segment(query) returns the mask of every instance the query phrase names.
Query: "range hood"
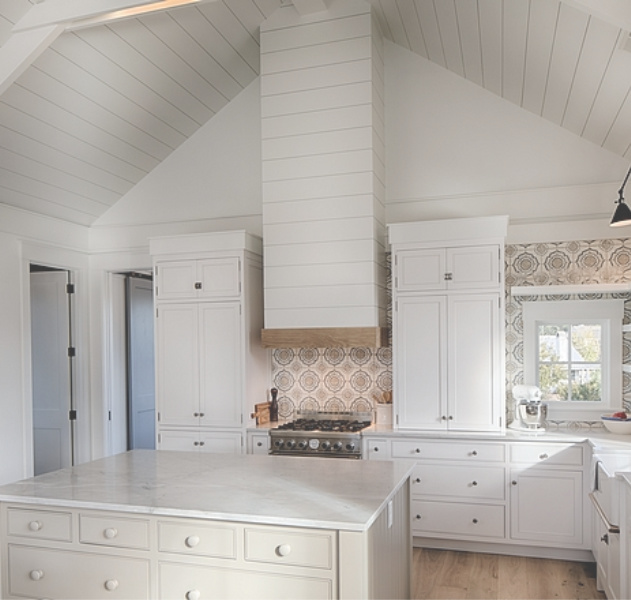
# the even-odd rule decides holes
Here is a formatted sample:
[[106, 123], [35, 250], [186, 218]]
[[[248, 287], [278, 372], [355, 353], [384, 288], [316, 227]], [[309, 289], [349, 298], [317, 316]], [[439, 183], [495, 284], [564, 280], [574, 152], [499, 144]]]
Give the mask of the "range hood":
[[262, 158], [265, 322], [262, 337], [264, 347], [387, 346], [386, 313], [386, 268], [383, 40], [370, 3], [364, 0], [334, 0], [325, 11], [301, 15], [292, 4], [283, 5], [261, 27], [261, 78]]

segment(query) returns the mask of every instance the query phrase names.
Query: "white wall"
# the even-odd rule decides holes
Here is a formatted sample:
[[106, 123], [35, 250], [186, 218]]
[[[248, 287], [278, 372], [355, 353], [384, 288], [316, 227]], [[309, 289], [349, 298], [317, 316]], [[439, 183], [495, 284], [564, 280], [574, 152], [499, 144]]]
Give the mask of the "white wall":
[[620, 231], [608, 227], [620, 184], [628, 168], [627, 161], [500, 98], [422, 58], [390, 42], [386, 42], [386, 161], [387, 221], [396, 222], [505, 214], [510, 215], [509, 242], [619, 237]]
[[[0, 271], [2, 278], [0, 289], [0, 381], [0, 484], [16, 480], [32, 474], [30, 354], [29, 285], [29, 262], [71, 269], [77, 276], [82, 288], [78, 295], [79, 310], [78, 335], [79, 361], [87, 360], [87, 296], [83, 282], [85, 278], [87, 258], [83, 251], [87, 248], [87, 229], [0, 205]], [[90, 425], [89, 399], [87, 392], [88, 369], [84, 368], [78, 382], [80, 429], [78, 437], [80, 455], [84, 461], [89, 455], [88, 445]]]

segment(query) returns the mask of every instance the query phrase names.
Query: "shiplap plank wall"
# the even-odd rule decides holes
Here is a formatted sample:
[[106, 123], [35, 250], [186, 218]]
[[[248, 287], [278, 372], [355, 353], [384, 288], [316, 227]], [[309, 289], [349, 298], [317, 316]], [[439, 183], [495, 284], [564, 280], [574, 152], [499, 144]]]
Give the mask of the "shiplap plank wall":
[[261, 81], [264, 262], [266, 266], [265, 289], [265, 324], [266, 328], [381, 326], [385, 320], [384, 211], [384, 79], [382, 37], [368, 3], [347, 1], [332, 3], [330, 10], [301, 18], [291, 6], [280, 11], [261, 27]]

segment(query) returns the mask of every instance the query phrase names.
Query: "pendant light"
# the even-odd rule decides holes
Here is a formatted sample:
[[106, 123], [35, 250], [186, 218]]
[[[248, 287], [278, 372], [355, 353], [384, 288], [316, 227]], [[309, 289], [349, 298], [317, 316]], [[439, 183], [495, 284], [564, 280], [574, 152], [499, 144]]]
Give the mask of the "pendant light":
[[610, 223], [610, 226], [615, 227], [631, 225], [631, 210], [624, 200], [623, 193], [624, 188], [631, 174], [631, 168], [630, 168], [618, 192], [619, 198], [616, 202], [617, 205], [614, 214]]

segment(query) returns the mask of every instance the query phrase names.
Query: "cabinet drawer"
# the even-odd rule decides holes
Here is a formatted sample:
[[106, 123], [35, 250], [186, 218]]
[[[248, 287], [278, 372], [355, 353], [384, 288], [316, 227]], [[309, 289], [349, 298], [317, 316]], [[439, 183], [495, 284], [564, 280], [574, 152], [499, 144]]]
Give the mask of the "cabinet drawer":
[[414, 458], [418, 460], [425, 459], [454, 460], [484, 462], [503, 462], [505, 458], [505, 446], [501, 444], [486, 444], [475, 442], [440, 442], [429, 440], [393, 440], [392, 445], [392, 458]]
[[333, 581], [325, 578], [305, 577], [269, 572], [253, 572], [242, 570], [214, 567], [207, 567], [168, 562], [159, 562], [159, 578], [160, 600], [169, 600], [177, 598], [220, 598], [224, 600], [270, 600], [294, 600], [298, 598], [306, 600], [323, 600], [333, 598]]
[[71, 542], [72, 538], [72, 519], [70, 513], [50, 511], [46, 511], [17, 508], [10, 508], [7, 510], [8, 530], [8, 534], [12, 535], [38, 539], [42, 539]]
[[548, 465], [575, 466], [579, 467], [583, 465], [583, 449], [581, 445], [546, 443], [548, 444], [534, 443], [526, 443], [524, 444], [515, 444], [510, 446], [510, 459], [512, 463], [544, 464]]
[[462, 537], [501, 538], [505, 537], [505, 508], [501, 505], [494, 505], [436, 502], [429, 501], [413, 500], [411, 504], [411, 515], [413, 534], [433, 536], [437, 534], [446, 534], [452, 537]]
[[333, 565], [333, 548], [334, 536], [333, 532], [325, 532], [318, 530], [279, 529], [275, 530], [252, 528], [246, 528], [245, 533], [245, 557], [246, 561], [281, 564], [286, 565], [331, 569]]
[[474, 499], [504, 500], [506, 485], [504, 467], [489, 467], [417, 464], [412, 474], [412, 494], [439, 497], [456, 497]]
[[158, 546], [160, 551], [232, 559], [236, 558], [236, 544], [237, 529], [232, 527], [217, 525], [206, 525], [193, 522], [189, 523], [161, 521], [158, 525]]
[[30, 598], [42, 598], [46, 597], [83, 600], [108, 598], [117, 599], [141, 599], [150, 597], [149, 577], [150, 571], [149, 561], [125, 557], [73, 552], [14, 545], [9, 545], [9, 590], [11, 595], [26, 596]]
[[79, 537], [81, 543], [124, 548], [149, 549], [149, 522], [141, 519], [123, 518], [116, 516], [111, 517], [81, 514], [79, 518]]
[[365, 447], [365, 456], [370, 460], [389, 460], [390, 458], [389, 453], [388, 440], [384, 439], [367, 439]]

